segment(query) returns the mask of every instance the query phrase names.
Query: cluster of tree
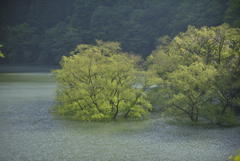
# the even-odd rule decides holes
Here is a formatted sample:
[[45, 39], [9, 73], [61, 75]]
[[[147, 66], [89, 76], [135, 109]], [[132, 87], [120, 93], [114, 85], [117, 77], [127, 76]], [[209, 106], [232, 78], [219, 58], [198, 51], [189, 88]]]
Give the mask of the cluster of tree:
[[[160, 46], [149, 56], [145, 62], [137, 56], [126, 54], [121, 51], [118, 43], [97, 41], [97, 45], [80, 45], [72, 52], [70, 57], [63, 57], [61, 63], [62, 69], [54, 71], [59, 84], [56, 99], [56, 104], [51, 110], [58, 115], [69, 115], [77, 119], [89, 121], [94, 120], [108, 120], [115, 119], [118, 113], [126, 117], [128, 116], [140, 118], [148, 113], [153, 107], [162, 111], [162, 115], [172, 115], [177, 118], [189, 118], [192, 122], [196, 122], [200, 119], [221, 125], [230, 124], [237, 124], [238, 118], [233, 111], [239, 110], [240, 98], [240, 29], [236, 28], [230, 28], [227, 23], [217, 27], [203, 27], [198, 29], [190, 25], [185, 33], [181, 33], [172, 40], [167, 36], [159, 40]], [[157, 86], [149, 91], [151, 85]]]
[[221, 25], [224, 21], [235, 27], [240, 27], [239, 8], [239, 0], [214, 0], [216, 1], [206, 0], [199, 1], [193, 0], [174, 0], [170, 1], [164, 0], [117, 0], [113, 1], [107, 0], [53, 0], [49, 1], [35, 0], [2, 0], [0, 3], [0, 43], [4, 45], [2, 50], [6, 58], [4, 59], [6, 63], [33, 63], [58, 64], [63, 55], [69, 56], [69, 53], [75, 48], [77, 44], [94, 44], [96, 39], [100, 39], [104, 41], [111, 41], [120, 42], [123, 51], [136, 53], [145, 58], [158, 46], [157, 39], [165, 35], [169, 35], [172, 38], [180, 32], [186, 31], [188, 24], [199, 28], [203, 26], [216, 26]]
[[151, 102], [155, 101], [155, 105], [161, 105], [159, 107], [165, 115], [170, 114], [178, 118], [190, 118], [192, 122], [197, 122], [199, 118], [218, 124], [235, 124], [238, 120], [234, 113], [234, 107], [239, 109], [240, 97], [239, 99], [240, 89], [240, 30], [235, 28], [230, 28], [228, 24], [224, 24], [217, 27], [203, 27], [200, 29], [196, 29], [195, 27], [189, 26], [187, 31], [178, 35], [171, 42], [168, 36], [161, 39], [161, 45], [148, 57], [149, 69], [154, 71], [162, 80], [158, 84], [158, 88], [148, 94], [152, 96]]

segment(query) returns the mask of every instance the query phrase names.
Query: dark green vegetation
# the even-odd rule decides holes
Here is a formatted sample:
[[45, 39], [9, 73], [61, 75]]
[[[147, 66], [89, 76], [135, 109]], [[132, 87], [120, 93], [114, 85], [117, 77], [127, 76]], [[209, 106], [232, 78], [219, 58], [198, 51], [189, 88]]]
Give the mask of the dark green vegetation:
[[240, 4], [239, 0], [203, 0], [199, 1], [195, 0], [173, 0], [169, 1], [165, 0], [109, 0], [53, 0], [49, 1], [37, 0], [1, 0], [0, 5], [0, 44], [4, 45], [1, 52], [5, 55], [5, 59], [0, 58], [1, 63], [27, 63], [50, 64], [58, 64], [63, 55], [69, 56], [69, 53], [75, 48], [77, 44], [94, 44], [96, 39], [100, 39], [104, 41], [109, 41], [120, 42], [122, 50], [129, 52], [133, 52], [145, 58], [150, 55], [151, 51], [156, 49], [159, 44], [157, 40], [165, 35], [169, 35], [172, 38], [180, 32], [185, 32], [189, 24], [198, 28], [205, 26], [217, 26], [223, 24], [224, 22], [228, 23], [234, 27], [240, 27], [239, 8]]

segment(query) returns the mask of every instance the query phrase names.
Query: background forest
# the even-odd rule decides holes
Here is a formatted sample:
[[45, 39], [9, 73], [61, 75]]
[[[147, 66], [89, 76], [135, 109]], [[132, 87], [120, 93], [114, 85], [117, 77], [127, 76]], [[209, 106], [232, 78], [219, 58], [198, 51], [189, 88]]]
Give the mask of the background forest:
[[115, 41], [120, 42], [121, 47], [124, 51], [131, 52], [138, 54], [145, 58], [159, 45], [158, 38], [167, 35], [171, 38], [175, 37], [180, 32], [185, 32], [189, 25], [199, 28], [203, 26], [218, 26], [224, 23], [228, 23], [233, 27], [240, 27], [240, 0], [203, 0], [199, 1], [193, 0], [114, 0], [46, 0], [1, 0], [0, 5], [0, 44], [2, 44], [1, 50], [5, 57], [0, 59], [0, 63], [22, 63], [45, 64], [58, 64], [64, 54], [68, 56], [70, 52], [75, 48], [77, 44], [94, 44], [96, 39], [100, 39], [104, 41]]

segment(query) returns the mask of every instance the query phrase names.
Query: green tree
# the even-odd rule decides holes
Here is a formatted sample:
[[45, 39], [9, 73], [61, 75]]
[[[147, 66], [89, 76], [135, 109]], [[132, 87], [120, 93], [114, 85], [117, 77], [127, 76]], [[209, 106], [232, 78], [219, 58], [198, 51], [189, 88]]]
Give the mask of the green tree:
[[54, 64], [58, 64], [61, 59], [62, 55], [68, 56], [72, 50], [76, 47], [76, 45], [82, 42], [82, 39], [80, 35], [80, 31], [76, 28], [69, 27], [65, 22], [61, 21], [56, 25], [56, 26], [47, 30], [44, 36], [43, 40], [40, 44], [40, 46], [42, 50], [40, 56], [40, 61], [44, 61], [45, 63]]
[[27, 23], [28, 23], [35, 28], [36, 28], [36, 32], [39, 34], [41, 34], [47, 30], [48, 29], [53, 27], [60, 21], [67, 21], [67, 17], [72, 15], [73, 13], [73, 8], [74, 10], [73, 4], [75, 0], [57, 0], [45, 1], [37, 0], [33, 0], [29, 2], [28, 14], [28, 18]]
[[[139, 54], [146, 58], [152, 50], [156, 47], [155, 42], [161, 35], [165, 35], [169, 34], [168, 25], [173, 19], [176, 9], [174, 3], [180, 3], [175, 1], [146, 1], [140, 2], [139, 0], [137, 4], [135, 1], [132, 5], [129, 1], [128, 9], [125, 9], [128, 16], [123, 24], [124, 32], [119, 36], [123, 49], [127, 51], [131, 51], [135, 53]], [[120, 5], [119, 7], [122, 11], [123, 6]]]
[[4, 45], [6, 55], [5, 55], [8, 60], [12, 63], [28, 63], [33, 62], [37, 60], [39, 56], [38, 52], [38, 36], [35, 31], [35, 28], [31, 27], [29, 24], [25, 23], [12, 27], [9, 27], [7, 31], [8, 32], [6, 40], [3, 45]]
[[[17, 61], [27, 63], [31, 62], [44, 63], [59, 63], [61, 56], [67, 54], [76, 46], [76, 42], [87, 44], [94, 44], [96, 38], [105, 41], [116, 41], [121, 43], [121, 48], [127, 52], [133, 52], [140, 55], [145, 59], [157, 45], [157, 39], [161, 36], [169, 34], [171, 38], [175, 36], [180, 32], [186, 31], [188, 25], [193, 25], [199, 28], [203, 26], [214, 26], [222, 24], [225, 13], [225, 22], [230, 23], [233, 27], [238, 21], [239, 13], [238, 0], [229, 0], [227, 12], [226, 10], [228, 0], [217, 0], [213, 1], [207, 0], [198, 1], [190, 0], [173, 0], [169, 1], [163, 0], [117, 0], [113, 1], [109, 0], [52, 0], [47, 2], [40, 0], [1, 0], [0, 3], [0, 43], [4, 45], [3, 50], [6, 55], [6, 61], [13, 63]], [[25, 31], [19, 32], [19, 35], [13, 34], [13, 30], [22, 26], [22, 24], [29, 24], [30, 34]], [[14, 51], [25, 51], [18, 55], [26, 54], [26, 58], [17, 57], [12, 48], [19, 48]], [[63, 22], [65, 23], [64, 30], [58, 28]], [[32, 43], [26, 43], [31, 35], [34, 37], [30, 42]], [[21, 38], [19, 36], [21, 32], [27, 34]], [[60, 31], [54, 31], [51, 29], [62, 30]], [[72, 44], [66, 39], [71, 39]], [[25, 40], [20, 43], [19, 40]], [[31, 29], [35, 29], [33, 33]], [[21, 45], [21, 48], [16, 47]]]
[[169, 78], [169, 82], [165, 88], [167, 94], [169, 99], [167, 103], [169, 106], [165, 112], [165, 113], [169, 112], [177, 116], [182, 116], [186, 115], [190, 118], [192, 122], [197, 122], [200, 114], [200, 110], [205, 106], [212, 94], [212, 89], [214, 85], [214, 79], [217, 74], [216, 69], [211, 66], [207, 66], [202, 63], [194, 62], [189, 67], [185, 66], [179, 66], [179, 68], [170, 74]]
[[97, 121], [117, 119], [116, 118], [118, 114], [122, 114], [125, 118], [128, 117], [140, 118], [148, 114], [148, 110], [151, 110], [151, 104], [144, 98], [145, 96], [144, 91], [153, 83], [151, 73], [146, 73], [140, 68], [139, 63], [141, 60], [139, 57], [122, 53], [118, 43], [97, 41], [97, 45], [79, 45], [69, 58], [64, 56], [61, 62], [62, 69], [57, 70], [53, 72], [55, 74], [58, 81], [58, 86], [56, 100], [56, 104], [52, 109], [54, 114], [65, 116], [69, 115], [75, 119], [86, 121], [96, 120]]
[[179, 6], [177, 10], [177, 14], [176, 14], [174, 19], [169, 25], [169, 27], [172, 31], [170, 36], [173, 37], [179, 33], [180, 32], [185, 32], [187, 28], [188, 25], [194, 26], [198, 28], [205, 26], [217, 26], [222, 24], [223, 23], [223, 19], [225, 8], [225, 4], [220, 1], [222, 0], [214, 0], [216, 1], [206, 0], [199, 1], [191, 0], [187, 0], [182, 3]]
[[[4, 58], [5, 57], [0, 50], [0, 57]], [[4, 46], [0, 44], [0, 47]]]
[[127, 18], [126, 13], [127, 12], [126, 9], [128, 7], [123, 8], [119, 7], [120, 6], [109, 8], [111, 7], [102, 6], [98, 6], [94, 11], [91, 18], [90, 25], [90, 33], [92, 33], [94, 38], [96, 39], [100, 39], [104, 41], [108, 40], [109, 41], [117, 41], [121, 40], [121, 36], [124, 32], [123, 26], [121, 29], [119, 26], [122, 26], [125, 22]]
[[0, 26], [4, 26], [9, 25], [14, 26], [27, 22], [28, 15], [29, 3], [31, 1], [27, 0], [23, 0], [19, 1], [13, 0], [2, 0], [0, 3], [0, 16], [1, 14], [0, 21]]
[[190, 63], [191, 65], [192, 57], [193, 56], [197, 55], [199, 56], [204, 60], [206, 64], [212, 64], [219, 65], [234, 57], [238, 55], [239, 43], [239, 29], [230, 28], [228, 24], [223, 24], [223, 25], [216, 27], [203, 27], [199, 29], [198, 29], [193, 26], [189, 26], [187, 31], [183, 33], [181, 33], [173, 39], [172, 45], [175, 46], [176, 50], [178, 51], [178, 55], [183, 59], [184, 59], [184, 63]]
[[236, 150], [231, 156], [229, 156], [228, 160], [239, 161], [240, 161], [240, 149]]
[[[149, 69], [154, 70], [158, 76], [162, 78], [163, 82], [159, 85], [165, 88], [162, 89], [164, 90], [158, 89], [168, 95], [170, 100], [163, 99], [167, 104], [172, 103], [173, 106], [183, 109], [178, 103], [186, 103], [183, 107], [188, 107], [192, 110], [187, 110], [185, 111], [192, 121], [197, 120], [187, 113], [197, 113], [196, 117], [201, 116], [210, 121], [220, 124], [228, 123], [233, 124], [237, 122], [232, 109], [234, 102], [238, 99], [240, 87], [239, 80], [240, 80], [239, 73], [239, 54], [240, 30], [238, 29], [230, 28], [228, 24], [224, 24], [217, 27], [203, 27], [200, 29], [190, 26], [185, 33], [181, 33], [171, 41], [170, 41], [168, 37], [162, 38], [160, 46], [152, 54], [148, 59], [149, 65]], [[191, 68], [197, 68], [194, 70], [204, 70], [208, 73], [202, 73], [203, 78], [196, 74], [192, 73], [193, 69]], [[199, 83], [193, 82], [190, 79], [195, 79], [199, 80]], [[170, 112], [174, 113], [175, 111], [170, 108]], [[198, 107], [191, 106], [191, 102]], [[200, 107], [197, 103], [204, 105]], [[198, 74], [200, 71], [196, 71]], [[195, 97], [198, 100], [194, 100]], [[203, 88], [205, 83], [205, 88]]]
[[228, 5], [227, 3], [228, 7], [225, 13], [224, 20], [227, 23], [231, 24], [232, 27], [238, 27], [239, 29], [240, 25], [240, 17], [239, 19], [240, 13], [240, 9], [239, 11], [240, 5], [240, 0], [229, 0]]
[[[212, 98], [216, 102], [220, 102], [216, 105], [211, 107], [213, 112], [207, 117], [214, 122], [221, 124], [224, 122], [234, 123], [236, 119], [232, 114], [231, 107], [237, 98], [240, 92], [239, 77], [238, 72], [239, 74], [239, 43], [240, 39], [239, 37], [240, 33], [239, 29], [230, 28], [228, 24], [224, 24], [217, 27], [202, 27], [200, 30], [190, 26], [186, 32], [179, 35], [174, 38], [173, 43], [175, 47], [179, 51], [178, 53], [185, 64], [188, 65], [192, 63], [193, 57], [200, 56], [205, 64], [214, 66], [218, 71], [218, 75], [215, 79], [215, 92]], [[206, 111], [211, 111], [209, 109]]]

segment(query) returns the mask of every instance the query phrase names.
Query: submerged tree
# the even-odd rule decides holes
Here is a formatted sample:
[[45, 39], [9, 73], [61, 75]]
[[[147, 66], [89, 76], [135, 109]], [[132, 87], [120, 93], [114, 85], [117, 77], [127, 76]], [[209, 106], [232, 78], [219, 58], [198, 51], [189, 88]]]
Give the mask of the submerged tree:
[[161, 40], [162, 44], [152, 54], [148, 59], [151, 70], [155, 70], [156, 74], [162, 78], [164, 82], [161, 82], [159, 90], [164, 93], [160, 95], [169, 97], [162, 100], [170, 107], [165, 111], [174, 115], [180, 110], [186, 115], [189, 116], [192, 121], [196, 122], [199, 115], [210, 121], [220, 124], [228, 123], [233, 124], [237, 121], [232, 109], [234, 103], [238, 98], [240, 90], [239, 76], [240, 66], [239, 51], [240, 43], [240, 30], [238, 29], [230, 28], [228, 24], [224, 24], [217, 27], [203, 27], [200, 29], [190, 26], [185, 33], [181, 33], [171, 41], [166, 37]]
[[72, 52], [70, 57], [66, 57], [64, 56], [61, 62], [62, 69], [56, 70], [53, 72], [56, 76], [58, 82], [58, 86], [56, 100], [56, 105], [51, 109], [54, 114], [65, 116], [71, 116], [75, 119], [86, 121], [90, 121], [111, 120], [116, 118], [118, 114], [122, 114], [125, 118], [128, 117], [140, 118], [148, 114], [148, 110], [151, 110], [151, 104], [144, 99], [145, 95], [144, 92], [151, 84], [152, 79], [150, 75], [142, 70], [138, 63], [141, 61], [140, 57], [123, 53], [120, 50], [119, 43], [97, 41], [97, 45], [78, 45], [75, 51]]
[[168, 86], [165, 88], [169, 101], [168, 99], [169, 108], [167, 108], [166, 112], [170, 112], [176, 116], [182, 116], [186, 114], [190, 118], [192, 122], [197, 122], [200, 115], [200, 111], [206, 104], [209, 100], [211, 96], [213, 90], [213, 86], [214, 78], [217, 73], [215, 69], [211, 66], [206, 66], [202, 63], [195, 62], [188, 67], [186, 66], [179, 66], [179, 69], [170, 74]]

